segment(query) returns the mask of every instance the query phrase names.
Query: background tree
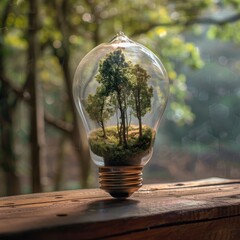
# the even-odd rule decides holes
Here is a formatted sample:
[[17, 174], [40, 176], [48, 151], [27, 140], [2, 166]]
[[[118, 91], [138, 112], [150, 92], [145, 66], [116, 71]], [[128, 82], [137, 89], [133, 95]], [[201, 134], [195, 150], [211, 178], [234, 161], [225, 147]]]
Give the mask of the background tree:
[[9, 1], [3, 4], [2, 5], [2, 12], [0, 20], [0, 80], [1, 78], [0, 87], [0, 126], [1, 124], [0, 131], [1, 138], [0, 143], [1, 143], [0, 160], [0, 165], [4, 175], [5, 189], [6, 195], [12, 195], [20, 193], [20, 184], [18, 175], [17, 170], [17, 161], [16, 157], [14, 153], [14, 116], [13, 114], [16, 107], [16, 101], [13, 94], [9, 88], [7, 79], [6, 78], [6, 63], [5, 58], [7, 54], [7, 50], [5, 44], [4, 37], [6, 33], [6, 24], [8, 17], [11, 12], [11, 6], [13, 1]]
[[31, 167], [32, 169], [31, 174], [32, 192], [42, 192], [42, 177], [41, 179], [43, 164], [43, 159], [45, 156], [45, 129], [43, 103], [42, 87], [38, 79], [37, 70], [37, 62], [39, 58], [40, 54], [39, 39], [38, 37], [40, 24], [38, 11], [39, 7], [39, 0], [33, 1], [29, 0], [29, 10], [28, 23], [29, 27], [28, 32], [28, 61], [26, 83], [28, 85], [31, 98], [30, 99], [30, 125], [31, 127], [30, 132], [31, 154]]

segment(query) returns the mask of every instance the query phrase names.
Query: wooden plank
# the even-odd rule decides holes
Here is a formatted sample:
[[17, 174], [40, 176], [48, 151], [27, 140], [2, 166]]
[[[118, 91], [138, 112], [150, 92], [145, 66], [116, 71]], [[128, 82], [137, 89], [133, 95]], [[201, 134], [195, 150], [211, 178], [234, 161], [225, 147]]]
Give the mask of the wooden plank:
[[[202, 181], [166, 184], [161, 184], [147, 185], [143, 187], [128, 200], [119, 200], [113, 199], [99, 189], [79, 190], [5, 197], [0, 199], [0, 238], [25, 239], [41, 239], [45, 238], [58, 239], [97, 239], [101, 238], [120, 239], [122, 236], [125, 239], [143, 239], [142, 236], [146, 239], [161, 239], [156, 237], [156, 233], [164, 239], [194, 239], [192, 238], [187, 238], [188, 231], [196, 235], [195, 240], [200, 239], [216, 239], [221, 240], [220, 235], [225, 236], [223, 239], [240, 239], [239, 231], [240, 227], [240, 180], [209, 179]], [[208, 238], [197, 238], [201, 236], [200, 229]], [[176, 238], [181, 235], [185, 237], [180, 238]], [[215, 229], [212, 234], [210, 229]]]
[[[110, 240], [123, 240], [121, 239], [128, 240], [151, 240], [155, 239], [174, 240], [222, 240], [239, 239], [240, 235], [240, 217], [232, 217], [230, 218], [226, 218], [209, 221], [182, 224], [171, 226], [163, 226], [146, 229], [140, 231], [121, 234], [110, 237], [104, 238]], [[161, 238], [157, 237], [161, 236]]]

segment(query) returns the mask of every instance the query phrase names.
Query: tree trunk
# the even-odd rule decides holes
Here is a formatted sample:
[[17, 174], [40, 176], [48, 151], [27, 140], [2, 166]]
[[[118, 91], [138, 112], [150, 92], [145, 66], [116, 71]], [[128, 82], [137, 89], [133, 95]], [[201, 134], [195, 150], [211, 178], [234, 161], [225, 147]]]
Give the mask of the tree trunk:
[[117, 125], [117, 129], [119, 140], [119, 142], [120, 146], [122, 142], [121, 141], [121, 135], [122, 137], [121, 132], [121, 127], [119, 123], [118, 112], [118, 108], [116, 108], [116, 117]]
[[128, 141], [128, 137], [129, 125], [128, 121], [127, 108], [127, 104], [126, 97], [127, 99], [126, 94], [124, 98], [124, 103], [125, 115], [126, 129], [126, 141]]
[[65, 149], [65, 141], [66, 143], [64, 136], [60, 141], [59, 147], [58, 158], [57, 162], [55, 178], [54, 183], [54, 190], [57, 191], [61, 190], [61, 186], [63, 178], [64, 161]]
[[91, 165], [90, 160], [90, 156], [86, 139], [87, 139], [83, 124], [80, 120], [79, 122], [78, 114], [75, 105], [72, 92], [72, 78], [70, 70], [70, 56], [69, 43], [68, 38], [69, 40], [69, 35], [67, 27], [66, 17], [68, 13], [68, 1], [63, 0], [61, 1], [55, 1], [57, 12], [58, 13], [57, 18], [57, 24], [62, 35], [63, 39], [62, 44], [62, 48], [63, 52], [62, 56], [58, 56], [59, 60], [62, 64], [61, 66], [63, 71], [65, 83], [67, 87], [67, 90], [69, 98], [70, 108], [72, 112], [73, 116], [73, 126], [72, 139], [73, 145], [79, 160], [81, 175], [81, 186], [84, 188], [88, 187], [88, 180], [90, 173], [90, 167]]
[[103, 137], [106, 138], [106, 133], [105, 128], [104, 121], [101, 121], [101, 125], [103, 133]]
[[[17, 163], [16, 158], [14, 152], [13, 119], [13, 111], [16, 105], [10, 102], [11, 97], [10, 96], [11, 92], [7, 85], [1, 80], [0, 87], [0, 121], [1, 147], [2, 151], [0, 155], [1, 159], [0, 160], [0, 164], [3, 170], [5, 182], [6, 195], [13, 195], [20, 194], [20, 185], [19, 178], [17, 172]], [[1, 33], [0, 34], [0, 79], [5, 79], [4, 49], [4, 42], [3, 36], [5, 33], [5, 26], [8, 15], [11, 7], [12, 1], [8, 1], [4, 10], [3, 11], [3, 15], [1, 19], [0, 28]]]
[[143, 138], [142, 137], [142, 126], [141, 111], [141, 107], [140, 94], [140, 90], [137, 91], [136, 104], [136, 108], [137, 116], [139, 124], [139, 139]]
[[101, 106], [101, 117], [100, 124], [102, 128], [103, 133], [103, 137], [106, 138], [106, 134], [104, 120], [103, 114], [105, 105], [105, 101], [104, 100]]
[[126, 149], [128, 147], [126, 135], [126, 119], [125, 114], [126, 116], [126, 111], [122, 105], [123, 105], [121, 99], [120, 93], [117, 92], [117, 97], [120, 113], [121, 122], [122, 130], [122, 137], [123, 145]]
[[[6, 190], [6, 195], [13, 195], [20, 194], [20, 185], [19, 178], [17, 172], [17, 163], [16, 158], [14, 153], [13, 126], [13, 122], [12, 107], [9, 103], [9, 95], [10, 93], [8, 88], [3, 82], [0, 86], [0, 96], [1, 114], [0, 112], [1, 126], [0, 132], [1, 134], [1, 147], [2, 151], [0, 155], [1, 156], [0, 163], [4, 173], [5, 182]], [[2, 69], [0, 69], [0, 75], [2, 75]], [[1, 66], [1, 59], [0, 64]]]
[[142, 124], [141, 115], [138, 119], [139, 123], [139, 139], [143, 138], [142, 137]]
[[32, 166], [31, 176], [32, 192], [42, 192], [41, 175], [41, 168], [42, 160], [45, 154], [44, 149], [45, 142], [44, 127], [44, 115], [42, 99], [41, 91], [41, 87], [37, 79], [37, 61], [39, 57], [39, 45], [38, 41], [37, 34], [39, 27], [38, 11], [39, 7], [38, 0], [29, 0], [29, 19], [28, 44], [28, 69], [27, 82], [29, 82], [29, 91], [31, 96], [30, 105], [30, 116], [31, 128], [30, 132], [31, 152], [31, 168]]

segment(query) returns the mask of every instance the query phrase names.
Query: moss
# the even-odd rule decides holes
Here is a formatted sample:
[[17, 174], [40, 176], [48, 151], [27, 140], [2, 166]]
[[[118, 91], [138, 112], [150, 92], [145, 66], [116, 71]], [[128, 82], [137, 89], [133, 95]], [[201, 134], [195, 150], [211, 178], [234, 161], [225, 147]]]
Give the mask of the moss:
[[149, 153], [152, 146], [155, 135], [155, 131], [151, 128], [145, 125], [143, 127], [142, 136], [143, 137], [139, 138], [138, 127], [139, 126], [131, 125], [128, 131], [128, 145], [125, 149], [123, 145], [119, 144], [119, 139], [117, 130], [117, 126], [106, 127], [106, 138], [103, 137], [102, 129], [97, 129], [91, 132], [89, 138], [89, 142], [92, 152], [99, 156], [103, 157], [105, 166], [116, 166], [139, 165], [141, 162], [141, 158]]

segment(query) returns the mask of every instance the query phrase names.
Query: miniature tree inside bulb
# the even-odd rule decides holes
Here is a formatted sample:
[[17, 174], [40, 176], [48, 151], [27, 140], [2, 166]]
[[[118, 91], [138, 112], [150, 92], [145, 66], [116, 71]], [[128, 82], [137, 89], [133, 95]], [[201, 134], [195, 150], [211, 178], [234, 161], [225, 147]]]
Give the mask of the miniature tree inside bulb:
[[134, 42], [126, 37], [123, 33], [119, 33], [111, 42], [99, 45], [91, 51], [83, 58], [78, 67], [75, 74], [73, 86], [73, 92], [76, 105], [83, 120], [87, 133], [91, 156], [93, 160], [99, 167], [100, 187], [110, 193], [113, 197], [120, 198], [126, 198], [142, 186], [142, 171], [143, 167], [149, 160], [152, 154], [154, 141], [159, 122], [165, 108], [168, 96], [168, 80], [166, 72], [161, 62], [151, 51], [139, 44]]

